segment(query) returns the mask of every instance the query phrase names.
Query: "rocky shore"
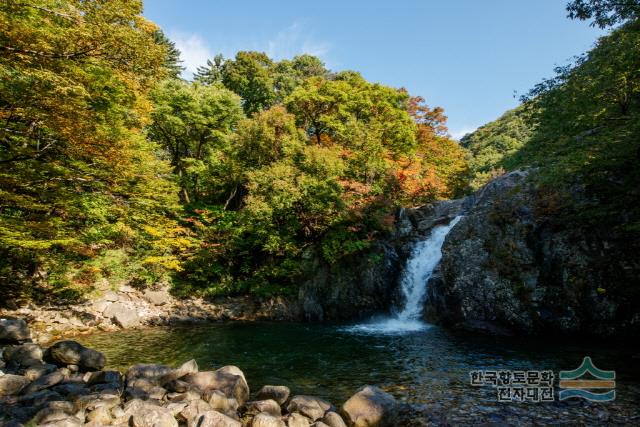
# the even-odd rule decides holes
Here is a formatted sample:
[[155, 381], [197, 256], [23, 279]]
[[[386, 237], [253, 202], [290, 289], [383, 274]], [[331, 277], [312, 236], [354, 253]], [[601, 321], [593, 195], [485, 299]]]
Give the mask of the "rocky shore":
[[155, 364], [140, 364], [132, 366], [124, 373], [113, 370], [103, 370], [107, 362], [103, 354], [70, 340], [59, 341], [46, 348], [32, 342], [31, 332], [23, 319], [0, 319], [0, 340], [2, 351], [0, 366], [0, 425], [10, 427], [39, 425], [53, 427], [98, 426], [172, 427], [184, 426], [211, 427], [366, 427], [406, 425], [400, 418], [403, 410], [391, 395], [374, 386], [364, 386], [339, 407], [317, 397], [302, 395], [292, 395], [288, 387], [276, 385], [263, 385], [257, 393], [252, 393], [243, 372], [237, 366], [226, 366], [210, 371], [200, 371], [195, 360], [190, 360], [177, 367]]
[[0, 317], [21, 318], [29, 323], [32, 340], [43, 345], [57, 339], [95, 332], [99, 330], [104, 331], [166, 325], [189, 324], [212, 321], [233, 320], [295, 320], [299, 314], [293, 309], [294, 305], [281, 297], [260, 299], [252, 297], [232, 297], [208, 301], [198, 298], [174, 298], [165, 287], [141, 290], [127, 285], [120, 285], [117, 290], [107, 289], [97, 296], [78, 303], [66, 305], [38, 306], [32, 305], [11, 309], [0, 309]]

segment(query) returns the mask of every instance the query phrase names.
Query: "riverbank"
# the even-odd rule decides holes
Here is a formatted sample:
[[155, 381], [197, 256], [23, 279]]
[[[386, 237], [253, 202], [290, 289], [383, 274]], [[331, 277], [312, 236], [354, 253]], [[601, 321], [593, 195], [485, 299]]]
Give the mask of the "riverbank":
[[0, 339], [8, 345], [3, 346], [0, 379], [0, 424], [9, 427], [28, 425], [69, 426], [83, 426], [126, 425], [140, 427], [216, 426], [225, 427], [301, 427], [313, 425], [317, 427], [382, 426], [406, 425], [397, 418], [408, 412], [391, 395], [376, 387], [364, 386], [338, 407], [320, 398], [306, 395], [292, 395], [288, 387], [279, 385], [263, 385], [257, 393], [252, 394], [244, 374], [238, 367], [229, 365], [210, 371], [199, 370], [197, 362], [192, 359], [176, 367], [158, 364], [136, 364], [123, 371], [103, 370], [107, 363], [105, 354], [86, 347], [75, 341], [59, 341], [46, 349], [30, 341], [30, 330], [23, 319], [3, 319], [0, 325]]
[[100, 292], [94, 299], [64, 306], [40, 306], [30, 305], [14, 309], [0, 309], [0, 317], [11, 317], [24, 319], [29, 325], [33, 340], [38, 343], [45, 344], [60, 338], [89, 334], [98, 331], [112, 331], [153, 326], [163, 326], [192, 324], [228, 320], [297, 320], [300, 315], [295, 303], [282, 297], [260, 298], [247, 296], [241, 297], [223, 297], [212, 300], [205, 300], [201, 298], [176, 298], [170, 294], [167, 288], [161, 288], [140, 290], [123, 284], [116, 290], [111, 289]]

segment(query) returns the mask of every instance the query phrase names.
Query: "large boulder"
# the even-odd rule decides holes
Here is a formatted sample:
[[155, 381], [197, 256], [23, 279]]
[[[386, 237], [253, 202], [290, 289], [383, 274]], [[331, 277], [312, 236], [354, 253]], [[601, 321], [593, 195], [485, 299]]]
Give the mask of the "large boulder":
[[291, 399], [287, 406], [287, 410], [289, 413], [293, 413], [297, 412], [314, 421], [321, 419], [325, 414], [325, 413], [331, 409], [331, 404], [330, 404], [322, 399], [316, 397], [303, 395], [297, 395]]
[[249, 395], [249, 387], [242, 371], [235, 366], [226, 366], [215, 371], [206, 371], [189, 374], [183, 377], [182, 380], [199, 390], [203, 393], [210, 390], [220, 390], [229, 398], [235, 398], [240, 406], [244, 405]]
[[140, 325], [140, 319], [137, 312], [134, 308], [130, 308], [119, 302], [115, 302], [107, 306], [107, 307], [103, 313], [104, 316], [111, 319], [115, 323], [124, 329], [136, 327]]
[[103, 353], [88, 348], [75, 341], [69, 340], [56, 342], [53, 346], [49, 347], [45, 353], [45, 358], [55, 364], [60, 366], [75, 365], [84, 370], [100, 370], [106, 365], [106, 358]]
[[342, 413], [349, 427], [393, 427], [398, 413], [398, 406], [396, 400], [391, 395], [376, 387], [372, 386], [365, 386], [343, 404], [342, 409]]
[[271, 399], [275, 401], [280, 405], [282, 405], [286, 402], [289, 397], [290, 393], [290, 389], [286, 386], [264, 385], [256, 395], [257, 400], [266, 400]]
[[22, 319], [4, 318], [0, 318], [0, 342], [13, 343], [18, 343], [30, 340], [31, 338], [31, 332], [26, 322]]

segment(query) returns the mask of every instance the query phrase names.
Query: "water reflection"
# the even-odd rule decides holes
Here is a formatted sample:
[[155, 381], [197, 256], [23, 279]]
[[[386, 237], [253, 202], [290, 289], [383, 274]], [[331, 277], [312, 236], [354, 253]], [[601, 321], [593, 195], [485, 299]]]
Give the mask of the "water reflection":
[[[518, 342], [483, 337], [455, 335], [438, 327], [402, 334], [370, 334], [339, 325], [286, 324], [280, 323], [223, 323], [197, 327], [164, 328], [96, 334], [82, 339], [85, 344], [106, 353], [109, 366], [123, 369], [134, 363], [156, 363], [177, 364], [194, 357], [202, 370], [233, 364], [242, 368], [253, 391], [265, 384], [281, 384], [289, 386], [294, 393], [318, 395], [336, 404], [341, 403], [363, 384], [375, 384], [391, 392], [399, 399], [423, 405], [431, 412], [440, 412], [447, 422], [455, 423], [481, 419], [490, 422], [509, 422], [525, 419], [534, 422], [587, 422], [594, 417], [604, 417], [609, 421], [631, 417], [638, 413], [640, 398], [640, 359], [634, 358], [639, 351], [615, 345], [588, 347], [573, 344], [526, 340]], [[479, 369], [506, 370], [558, 370], [576, 368], [584, 355], [590, 355], [598, 367], [617, 371], [618, 399], [610, 405], [581, 402], [538, 404], [498, 404], [493, 389], [469, 386], [469, 371]]]

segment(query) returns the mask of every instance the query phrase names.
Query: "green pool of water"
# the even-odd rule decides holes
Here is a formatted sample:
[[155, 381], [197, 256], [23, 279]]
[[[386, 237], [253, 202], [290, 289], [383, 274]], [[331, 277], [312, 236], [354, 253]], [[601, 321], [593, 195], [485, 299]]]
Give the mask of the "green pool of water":
[[[389, 334], [369, 332], [343, 325], [280, 323], [239, 323], [235, 322], [186, 327], [158, 328], [95, 334], [81, 338], [82, 343], [106, 353], [109, 367], [123, 369], [135, 363], [160, 363], [176, 365], [192, 358], [196, 359], [202, 371], [232, 364], [242, 368], [253, 392], [266, 384], [288, 385], [294, 394], [310, 394], [325, 398], [336, 405], [340, 405], [362, 385], [371, 384], [379, 386], [395, 395], [398, 399], [418, 405], [437, 422], [462, 423], [488, 422], [493, 423], [577, 423], [596, 424], [616, 422], [640, 423], [640, 366], [639, 349], [620, 344], [584, 345], [538, 339], [519, 341], [455, 334], [438, 327], [400, 334]], [[587, 354], [600, 369], [617, 371], [617, 397], [614, 402], [597, 404], [579, 400], [545, 403], [498, 403], [496, 397], [496, 390], [490, 387], [472, 387], [468, 376], [471, 370], [551, 370], [556, 371], [575, 369]]]

